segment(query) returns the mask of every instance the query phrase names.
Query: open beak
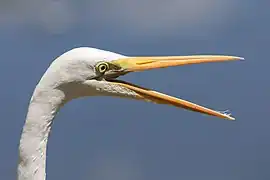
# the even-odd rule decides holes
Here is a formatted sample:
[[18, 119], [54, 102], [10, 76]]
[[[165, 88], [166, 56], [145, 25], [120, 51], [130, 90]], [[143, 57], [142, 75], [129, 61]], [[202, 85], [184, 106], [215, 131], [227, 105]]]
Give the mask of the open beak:
[[[243, 60], [244, 58], [234, 56], [212, 55], [193, 55], [189, 56], [170, 56], [148, 57], [129, 57], [118, 59], [111, 62], [118, 66], [119, 66], [127, 72], [134, 72], [154, 69], [161, 68], [191, 64], [214, 62], [230, 61], [237, 60]], [[155, 91], [140, 87], [136, 85], [122, 81], [118, 80], [114, 80], [113, 83], [115, 83], [131, 90], [138, 94], [137, 98], [142, 100], [149, 101], [160, 104], [166, 104], [174, 106], [179, 107], [193, 111], [202, 113], [222, 118], [232, 120], [236, 120], [225, 112], [221, 112], [217, 111], [195, 104], [191, 102], [174, 97]]]

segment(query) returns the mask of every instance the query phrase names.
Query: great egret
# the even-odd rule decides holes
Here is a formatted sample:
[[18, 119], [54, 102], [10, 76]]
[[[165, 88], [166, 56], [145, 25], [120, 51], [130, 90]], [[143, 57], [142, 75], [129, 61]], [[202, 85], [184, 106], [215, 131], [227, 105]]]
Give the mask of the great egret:
[[194, 111], [231, 120], [235, 120], [228, 113], [215, 111], [178, 98], [167, 95], [122, 81], [114, 79], [130, 72], [142, 71], [151, 69], [190, 64], [236, 60], [241, 60], [241, 57], [230, 56], [208, 55], [179, 56], [145, 57], [130, 57], [107, 51], [94, 48], [84, 47], [75, 48], [63, 54], [54, 60], [41, 79], [35, 89], [31, 98], [25, 123], [22, 133], [19, 146], [19, 159], [17, 171], [17, 176], [18, 180], [45, 180], [46, 176], [46, 149], [49, 135], [53, 119], [60, 108], [69, 101], [76, 98], [88, 96], [112, 96], [128, 98], [148, 101], [160, 104], [165, 104], [183, 108]]

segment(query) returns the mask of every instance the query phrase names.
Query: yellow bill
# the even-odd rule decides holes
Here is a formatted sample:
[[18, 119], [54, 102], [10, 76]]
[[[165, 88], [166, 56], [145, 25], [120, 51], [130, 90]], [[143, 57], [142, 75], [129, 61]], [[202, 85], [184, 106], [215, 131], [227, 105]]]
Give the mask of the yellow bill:
[[122, 68], [132, 72], [137, 71], [141, 71], [160, 68], [165, 68], [174, 66], [178, 66], [192, 64], [206, 63], [213, 62], [233, 61], [238, 60], [244, 60], [244, 58], [240, 57], [233, 56], [213, 55], [191, 55], [189, 56], [167, 56], [147, 57], [129, 57], [116, 60], [112, 61], [112, 63], [113, 63], [122, 67]]
[[[174, 66], [178, 66], [182, 65], [203, 63], [214, 62], [230, 61], [239, 60], [244, 60], [244, 58], [233, 56], [211, 55], [194, 55], [190, 56], [174, 56], [152, 57], [129, 57], [116, 60], [112, 61], [112, 63], [119, 66], [128, 72], [132, 72], [148, 70], [160, 68], [164, 68]], [[149, 101], [160, 104], [166, 104], [171, 105], [176, 107], [180, 107], [185, 109], [210, 115], [222, 118], [231, 120], [235, 120], [235, 118], [231, 117], [230, 114], [213, 110], [196, 104], [191, 102], [174, 97], [155, 91], [140, 87], [133, 84], [118, 80], [114, 80], [113, 83], [115, 83], [136, 92], [138, 95], [138, 99]]]

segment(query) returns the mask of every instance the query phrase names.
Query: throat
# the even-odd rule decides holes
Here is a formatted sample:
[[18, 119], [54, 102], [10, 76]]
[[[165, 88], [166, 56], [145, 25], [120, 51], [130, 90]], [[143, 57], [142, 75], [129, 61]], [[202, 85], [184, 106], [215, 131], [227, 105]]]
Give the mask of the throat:
[[19, 152], [18, 173], [17, 171], [18, 180], [45, 180], [46, 174], [46, 154], [47, 144], [53, 120], [57, 112], [61, 106], [64, 102], [64, 95], [61, 91], [55, 90], [50, 91], [36, 92], [35, 91], [29, 106], [28, 112], [25, 123], [22, 133], [19, 146]]

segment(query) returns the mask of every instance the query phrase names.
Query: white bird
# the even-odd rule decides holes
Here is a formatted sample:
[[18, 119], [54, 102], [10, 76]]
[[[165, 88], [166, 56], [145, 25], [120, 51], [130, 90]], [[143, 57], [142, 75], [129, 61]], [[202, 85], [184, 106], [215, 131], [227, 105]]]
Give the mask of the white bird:
[[200, 63], [225, 61], [234, 60], [240, 60], [244, 58], [233, 56], [210, 55], [175, 56], [143, 57], [131, 57], [99, 49], [86, 47], [79, 47], [71, 50], [63, 54], [54, 60], [41, 79], [35, 89], [31, 98], [29, 105], [25, 123], [21, 136], [19, 147], [19, 159], [17, 171], [17, 180], [46, 180], [46, 152], [47, 144], [54, 117], [62, 106], [69, 101], [76, 98], [90, 96], [111, 96], [128, 98], [142, 100], [160, 104], [165, 104], [183, 108], [194, 111], [231, 120], [235, 119], [228, 114], [209, 109], [184, 100], [141, 87], [122, 81], [114, 79], [127, 73], [166, 67]]

